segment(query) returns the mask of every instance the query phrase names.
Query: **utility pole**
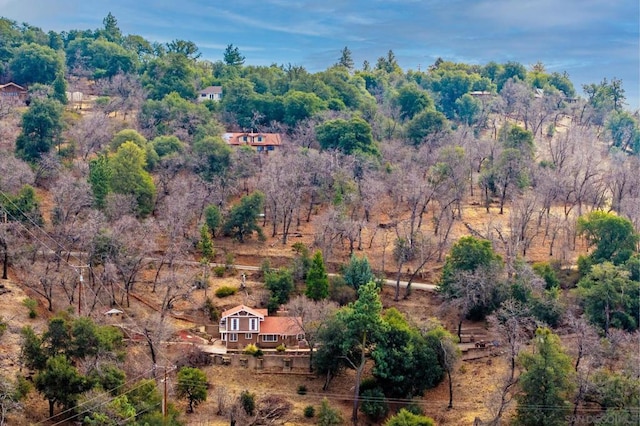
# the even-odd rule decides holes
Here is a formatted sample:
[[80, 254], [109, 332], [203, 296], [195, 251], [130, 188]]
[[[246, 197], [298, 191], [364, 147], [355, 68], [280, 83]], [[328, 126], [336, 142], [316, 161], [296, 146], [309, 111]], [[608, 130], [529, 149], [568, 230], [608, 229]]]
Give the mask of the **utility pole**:
[[90, 268], [90, 265], [85, 265], [81, 266], [75, 267], [78, 271], [79, 275], [78, 298], [78, 315], [80, 316], [82, 315], [81, 311], [82, 301], [82, 296], [83, 274], [83, 268]]
[[167, 419], [168, 413], [167, 405], [168, 398], [168, 392], [167, 383], [168, 381], [167, 376], [167, 372], [168, 368], [166, 365], [164, 369], [163, 390], [162, 408], [162, 412], [163, 418]]

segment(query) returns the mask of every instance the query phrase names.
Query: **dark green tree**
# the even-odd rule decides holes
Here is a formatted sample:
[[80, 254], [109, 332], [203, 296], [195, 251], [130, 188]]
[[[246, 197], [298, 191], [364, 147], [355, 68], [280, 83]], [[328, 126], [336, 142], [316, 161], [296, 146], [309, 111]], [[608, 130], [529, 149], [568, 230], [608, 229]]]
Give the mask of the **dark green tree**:
[[52, 98], [58, 101], [63, 105], [67, 104], [68, 101], [66, 93], [67, 91], [67, 83], [62, 72], [56, 76], [56, 78], [53, 83], [53, 91]]
[[525, 81], [527, 73], [526, 68], [522, 64], [513, 61], [509, 61], [501, 67], [501, 71], [499, 73], [496, 77], [495, 83], [497, 84], [498, 91], [501, 91], [507, 81], [510, 79]]
[[436, 347], [430, 345], [417, 328], [411, 326], [403, 315], [393, 307], [386, 311], [383, 317], [386, 327], [383, 335], [371, 353], [371, 356], [375, 363], [372, 373], [378, 383], [384, 390], [386, 396], [393, 398], [410, 398], [422, 395], [426, 389], [432, 388], [442, 380], [444, 371], [438, 362]]
[[379, 156], [379, 150], [373, 139], [371, 127], [366, 121], [358, 117], [347, 120], [341, 119], [329, 120], [316, 127], [316, 137], [322, 149], [336, 149], [346, 154], [361, 153], [375, 156]]
[[578, 283], [578, 293], [582, 299], [586, 313], [592, 323], [602, 328], [604, 334], [608, 336], [611, 327], [633, 331], [637, 329], [640, 323], [640, 283], [629, 278], [630, 274], [623, 266], [617, 266], [609, 262], [592, 265], [590, 272]]
[[611, 114], [606, 124], [607, 130], [610, 132], [613, 146], [619, 148], [624, 151], [630, 151], [636, 154], [640, 153], [640, 129], [637, 118], [627, 111], [616, 111]]
[[254, 232], [257, 232], [260, 238], [264, 238], [262, 230], [257, 221], [258, 215], [261, 213], [264, 201], [264, 195], [260, 192], [256, 191], [249, 195], [242, 197], [239, 203], [233, 206], [228, 214], [223, 227], [223, 231], [224, 235], [231, 236], [238, 239], [241, 243]]
[[601, 211], [594, 211], [578, 218], [577, 225], [578, 234], [585, 237], [588, 245], [591, 248], [595, 247], [589, 256], [593, 263], [599, 263], [605, 261], [610, 261], [617, 265], [623, 263], [631, 257], [635, 250], [638, 242], [639, 236], [635, 231], [632, 223], [627, 219], [614, 214]]
[[206, 223], [213, 237], [215, 238], [216, 231], [220, 226], [222, 222], [222, 215], [219, 207], [215, 205], [208, 205], [205, 209], [204, 214]]
[[265, 276], [265, 286], [271, 293], [268, 304], [269, 312], [275, 312], [280, 306], [285, 304], [289, 301], [290, 295], [294, 288], [293, 276], [289, 270], [284, 269], [267, 272]]
[[176, 136], [158, 136], [151, 141], [152, 146], [157, 155], [161, 158], [175, 154], [179, 154], [184, 152], [185, 146]]
[[542, 426], [565, 425], [570, 406], [569, 400], [575, 387], [573, 364], [570, 357], [562, 350], [560, 339], [547, 328], [539, 328], [536, 332], [533, 342], [535, 349], [534, 353], [521, 353], [518, 359], [525, 371], [520, 375], [519, 383], [521, 391], [516, 397], [518, 401], [517, 416], [517, 424], [525, 426]]
[[49, 403], [49, 415], [51, 418], [54, 414], [54, 405], [61, 405], [65, 410], [74, 407], [80, 394], [92, 387], [88, 382], [69, 361], [65, 355], [57, 355], [47, 359], [44, 369], [37, 374], [34, 380], [36, 389], [43, 394]]
[[401, 86], [393, 102], [400, 108], [401, 119], [412, 119], [417, 114], [426, 109], [433, 109], [434, 105], [433, 102], [426, 91], [419, 88], [417, 84], [413, 83], [409, 83]]
[[201, 56], [199, 49], [195, 43], [191, 41], [179, 39], [175, 39], [170, 42], [166, 44], [167, 53], [180, 55], [194, 62]]
[[305, 294], [308, 298], [316, 301], [324, 299], [329, 295], [329, 281], [327, 271], [323, 261], [322, 252], [318, 250], [313, 257], [311, 265], [307, 273], [306, 280], [306, 287]]
[[341, 346], [347, 362], [350, 367], [356, 370], [354, 393], [354, 405], [352, 413], [352, 419], [356, 424], [360, 390], [360, 386], [367, 358], [371, 353], [384, 334], [386, 327], [381, 317], [382, 309], [378, 285], [372, 281], [360, 287], [358, 291], [358, 300], [336, 312], [337, 320], [348, 326]]
[[94, 205], [100, 209], [104, 208], [107, 195], [111, 192], [111, 169], [109, 165], [109, 160], [108, 156], [103, 154], [94, 159], [91, 160], [89, 164], [89, 175], [88, 179], [92, 189], [94, 200]]
[[179, 370], [177, 377], [177, 388], [176, 393], [177, 397], [187, 399], [189, 404], [188, 411], [190, 413], [194, 412], [194, 407], [207, 399], [207, 377], [199, 368], [184, 367]]
[[192, 99], [196, 97], [195, 84], [195, 80], [196, 72], [194, 66], [193, 61], [183, 54], [171, 52], [148, 62], [144, 67], [144, 71], [141, 80], [142, 85], [149, 93], [149, 97], [154, 100], [160, 100], [174, 91], [181, 97], [185, 99]]
[[352, 57], [352, 53], [349, 48], [346, 46], [341, 50], [341, 55], [337, 65], [344, 67], [349, 71], [353, 70], [354, 66], [354, 62]]
[[16, 141], [16, 152], [17, 156], [29, 162], [35, 162], [44, 154], [48, 153], [52, 147], [61, 143], [63, 124], [62, 120], [63, 108], [59, 102], [53, 99], [41, 99], [37, 98], [32, 100], [30, 107], [24, 114], [22, 118], [22, 130]]
[[22, 85], [30, 85], [34, 83], [50, 84], [53, 83], [57, 76], [64, 73], [64, 66], [62, 58], [56, 51], [47, 46], [32, 43], [24, 44], [17, 48], [9, 65], [11, 71], [16, 82]]
[[197, 171], [205, 180], [210, 182], [217, 178], [220, 179], [228, 171], [231, 164], [231, 159], [232, 151], [230, 146], [221, 139], [223, 138], [209, 136], [196, 141], [192, 149], [197, 156]]
[[291, 90], [285, 95], [283, 100], [284, 104], [284, 122], [293, 127], [300, 121], [309, 118], [318, 112], [327, 108], [326, 103], [314, 93], [308, 93], [295, 90]]
[[103, 23], [104, 29], [100, 31], [100, 35], [104, 36], [109, 42], [120, 43], [122, 40], [122, 34], [120, 29], [118, 26], [117, 20], [113, 14], [110, 11], [107, 16], [103, 19]]
[[245, 61], [245, 57], [241, 54], [238, 47], [233, 45], [234, 44], [229, 44], [225, 49], [223, 56], [224, 63], [229, 66], [239, 67], [243, 65]]
[[359, 258], [352, 253], [349, 263], [345, 265], [342, 272], [345, 283], [357, 291], [358, 291], [361, 286], [376, 279], [370, 264], [366, 256]]
[[434, 110], [424, 110], [413, 117], [407, 124], [407, 137], [411, 142], [414, 145], [418, 146], [424, 143], [430, 143], [433, 141], [438, 141], [440, 137], [447, 133], [449, 128], [448, 120], [446, 118], [442, 113]]
[[480, 239], [470, 236], [466, 236], [459, 239], [452, 247], [449, 254], [446, 258], [439, 284], [439, 290], [450, 303], [457, 308], [460, 314], [458, 336], [459, 337], [462, 320], [466, 317], [473, 318], [482, 318], [492, 311], [500, 302], [503, 297], [500, 276], [502, 268], [502, 260], [494, 251], [489, 241]]

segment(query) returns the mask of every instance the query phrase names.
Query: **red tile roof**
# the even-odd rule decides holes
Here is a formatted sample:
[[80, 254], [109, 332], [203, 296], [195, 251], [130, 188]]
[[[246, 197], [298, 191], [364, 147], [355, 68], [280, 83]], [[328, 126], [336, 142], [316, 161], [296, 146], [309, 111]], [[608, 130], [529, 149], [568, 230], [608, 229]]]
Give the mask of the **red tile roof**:
[[258, 309], [250, 308], [244, 305], [239, 305], [226, 311], [222, 312], [222, 318], [244, 311], [252, 315], [263, 318], [267, 315], [267, 309]]
[[304, 334], [304, 333], [298, 322], [292, 317], [266, 317], [260, 326], [260, 335], [268, 334], [277, 335], [293, 335]]
[[[282, 143], [280, 134], [274, 133], [245, 133], [237, 132], [235, 133], [224, 133], [223, 138], [228, 144], [233, 145], [266, 146], [280, 146]], [[244, 140], [245, 136], [247, 140]]]

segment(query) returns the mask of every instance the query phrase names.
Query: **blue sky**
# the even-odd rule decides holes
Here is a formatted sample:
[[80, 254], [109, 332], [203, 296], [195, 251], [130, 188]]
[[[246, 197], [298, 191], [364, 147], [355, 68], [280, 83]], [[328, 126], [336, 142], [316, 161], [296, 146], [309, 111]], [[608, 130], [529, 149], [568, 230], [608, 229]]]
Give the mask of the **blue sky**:
[[101, 27], [104, 16], [110, 11], [115, 15], [123, 32], [139, 34], [152, 41], [166, 42], [179, 38], [193, 41], [199, 46], [205, 59], [218, 60], [227, 44], [235, 44], [246, 57], [246, 64], [267, 65], [272, 63], [301, 65], [313, 72], [322, 70], [336, 62], [343, 47], [349, 46], [358, 69], [366, 58], [372, 64], [392, 48], [403, 70], [429, 67], [438, 58], [465, 63], [484, 64], [492, 60], [497, 62], [518, 61], [528, 67], [541, 60], [549, 71], [567, 71], [579, 92], [582, 84], [622, 78], [630, 110], [640, 108], [640, 16], [638, 0], [328, 0], [318, 1], [296, 0], [233, 0], [229, 1], [199, 0], [0, 0], [0, 15], [49, 30], [90, 29]]

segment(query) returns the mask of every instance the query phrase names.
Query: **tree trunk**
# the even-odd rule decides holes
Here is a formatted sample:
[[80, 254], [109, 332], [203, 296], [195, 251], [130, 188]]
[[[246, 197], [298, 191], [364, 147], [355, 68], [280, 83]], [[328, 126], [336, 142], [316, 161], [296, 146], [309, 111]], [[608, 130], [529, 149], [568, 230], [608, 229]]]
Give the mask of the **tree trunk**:
[[449, 384], [449, 400], [448, 409], [452, 409], [453, 407], [453, 394], [452, 381], [450, 368], [447, 369], [447, 373]]
[[[361, 379], [365, 365], [365, 361], [366, 361], [365, 357], [364, 344], [363, 345], [361, 357], [361, 362], [356, 371], [356, 380], [354, 394], [354, 404], [353, 408], [352, 417], [353, 425], [356, 426], [358, 423], [358, 417], [357, 419], [358, 411], [359, 399], [360, 385]], [[366, 343], [366, 336], [363, 341], [363, 343]]]
[[53, 417], [54, 415], [54, 400], [50, 400], [52, 399], [48, 400], [49, 404], [49, 417]]
[[400, 286], [401, 271], [403, 264], [404, 263], [399, 263], [399, 265], [397, 273], [396, 284], [394, 300], [395, 301], [397, 302], [399, 300]]

